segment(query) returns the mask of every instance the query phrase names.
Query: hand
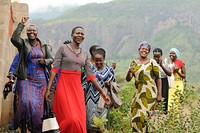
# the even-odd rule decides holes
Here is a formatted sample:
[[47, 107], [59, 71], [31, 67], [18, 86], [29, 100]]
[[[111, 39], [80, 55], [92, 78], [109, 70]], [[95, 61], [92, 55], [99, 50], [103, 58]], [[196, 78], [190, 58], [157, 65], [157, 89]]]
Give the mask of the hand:
[[134, 69], [133, 65], [132, 67], [131, 65], [128, 71], [129, 74], [133, 74], [132, 73]]
[[163, 61], [162, 58], [159, 58], [159, 63], [161, 66]]
[[111, 100], [110, 100], [109, 96], [108, 96], [103, 93], [101, 94], [106, 104], [109, 105], [111, 104]]
[[43, 58], [39, 58], [37, 61], [41, 64], [45, 64], [45, 60]]
[[15, 82], [9, 81], [4, 85], [3, 96], [4, 94], [4, 99], [6, 99], [6, 98], [8, 94], [8, 93], [12, 91], [12, 87], [14, 83]]
[[109, 81], [105, 81], [105, 84], [104, 82], [105, 87], [108, 87], [106, 88], [110, 87], [110, 82]]
[[29, 17], [22, 17], [21, 23], [24, 24], [28, 21]]
[[178, 72], [178, 68], [175, 64], [174, 67], [174, 72]]
[[48, 101], [50, 100], [50, 90], [48, 88], [45, 93], [45, 100]]
[[157, 96], [157, 102], [161, 102], [162, 98], [162, 96], [163, 95], [159, 94]]

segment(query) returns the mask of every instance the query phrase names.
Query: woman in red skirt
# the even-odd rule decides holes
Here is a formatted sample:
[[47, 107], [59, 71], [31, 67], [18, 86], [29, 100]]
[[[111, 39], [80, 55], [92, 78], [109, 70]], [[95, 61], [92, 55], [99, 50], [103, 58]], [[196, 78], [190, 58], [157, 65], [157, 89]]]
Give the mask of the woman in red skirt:
[[55, 113], [60, 129], [61, 133], [86, 133], [86, 111], [84, 93], [81, 83], [81, 70], [84, 68], [88, 80], [92, 82], [100, 93], [104, 99], [107, 104], [110, 104], [110, 100], [107, 95], [103, 93], [102, 89], [96, 80], [96, 78], [92, 71], [90, 62], [88, 54], [80, 47], [80, 45], [84, 39], [84, 29], [78, 26], [73, 29], [71, 34], [72, 42], [68, 44], [63, 44], [58, 50], [55, 56], [52, 70], [47, 89], [45, 96], [46, 100], [49, 100], [50, 93], [50, 89], [53, 83], [53, 81], [59, 71], [60, 74], [57, 83], [53, 106], [53, 110]]

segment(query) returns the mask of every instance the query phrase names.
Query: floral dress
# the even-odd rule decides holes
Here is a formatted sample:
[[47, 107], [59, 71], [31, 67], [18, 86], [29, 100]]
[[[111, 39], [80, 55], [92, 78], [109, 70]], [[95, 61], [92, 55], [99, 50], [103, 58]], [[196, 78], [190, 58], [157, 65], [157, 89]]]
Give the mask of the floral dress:
[[154, 59], [151, 59], [149, 63], [145, 64], [137, 64], [135, 60], [132, 61], [130, 66], [134, 66], [133, 75], [134, 73], [135, 80], [136, 92], [133, 99], [132, 98], [131, 113], [131, 121], [132, 131], [141, 133], [146, 132], [145, 118], [146, 118], [148, 111], [152, 110], [156, 101], [157, 95], [157, 88], [154, 79], [160, 78], [160, 71], [158, 65]]

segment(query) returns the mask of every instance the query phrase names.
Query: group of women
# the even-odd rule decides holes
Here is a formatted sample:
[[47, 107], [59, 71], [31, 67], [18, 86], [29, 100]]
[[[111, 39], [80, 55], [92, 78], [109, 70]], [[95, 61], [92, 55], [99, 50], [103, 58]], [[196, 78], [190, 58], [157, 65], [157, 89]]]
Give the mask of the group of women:
[[[131, 110], [131, 121], [132, 131], [142, 133], [147, 132], [147, 126], [145, 122], [146, 117], [150, 111], [154, 110], [156, 105], [164, 98], [164, 111], [166, 115], [169, 107], [167, 106], [171, 107], [172, 101], [173, 103], [174, 93], [178, 90], [183, 91], [183, 80], [185, 79], [186, 75], [185, 65], [183, 61], [176, 59], [180, 56], [180, 52], [175, 48], [170, 49], [170, 60], [162, 59], [162, 50], [159, 48], [155, 48], [153, 51], [153, 59], [147, 58], [151, 50], [151, 45], [147, 42], [142, 42], [138, 49], [139, 54], [139, 58], [131, 62], [130, 67], [127, 73], [126, 80], [129, 82], [134, 76], [135, 82], [136, 92], [132, 101]], [[169, 89], [168, 76], [171, 76], [174, 75], [174, 83], [173, 87]]]
[[[26, 132], [26, 128], [33, 133], [38, 133], [42, 132], [42, 124], [43, 106], [44, 100], [50, 100], [50, 91], [54, 83], [57, 74], [59, 73], [56, 83], [56, 89], [53, 102], [53, 110], [55, 113], [61, 133], [94, 133], [99, 131], [92, 126], [94, 117], [102, 117], [108, 114], [109, 108], [111, 101], [106, 92], [110, 89], [111, 82], [115, 82], [114, 72], [112, 67], [105, 65], [104, 61], [106, 56], [106, 51], [97, 45], [90, 48], [91, 60], [88, 54], [80, 46], [84, 39], [85, 32], [83, 28], [78, 26], [72, 29], [71, 35], [72, 41], [69, 43], [61, 45], [53, 58], [47, 44], [37, 38], [38, 31], [34, 24], [27, 27], [27, 35], [28, 39], [23, 39], [20, 37], [23, 30], [28, 19], [28, 17], [22, 17], [21, 21], [18, 25], [12, 36], [11, 40], [13, 44], [19, 51], [19, 60], [14, 74], [17, 78], [17, 84], [16, 84], [18, 99], [18, 104], [14, 118], [9, 125], [9, 128], [14, 130], [20, 127], [22, 132]], [[149, 59], [148, 56], [151, 50], [151, 45], [146, 42], [142, 42], [138, 48], [139, 58], [131, 62], [126, 78], [129, 82], [134, 76], [137, 90], [132, 102], [131, 109], [131, 120], [133, 132], [146, 132], [145, 117], [148, 111], [152, 110], [154, 105], [164, 97], [166, 102], [167, 102], [168, 95], [168, 89], [166, 75], [170, 76], [173, 72], [175, 76], [175, 81], [182, 81], [185, 77], [185, 70], [184, 63], [176, 58], [179, 57], [179, 53], [177, 49], [171, 49], [170, 54], [170, 59], [174, 64], [173, 68], [166, 67], [161, 57], [162, 55], [162, 49], [156, 49], [153, 51], [154, 59]], [[53, 63], [52, 67], [50, 77], [47, 77], [45, 68]], [[102, 108], [98, 105], [101, 99], [106, 103]], [[81, 73], [84, 69], [84, 75]], [[167, 105], [166, 103], [165, 109], [167, 110]]]
[[[72, 41], [59, 47], [54, 58], [52, 56], [47, 44], [46, 44], [41, 40], [37, 38], [38, 31], [34, 24], [27, 27], [27, 39], [21, 39], [21, 33], [25, 26], [25, 24], [28, 20], [28, 17], [22, 17], [22, 19], [13, 33], [11, 40], [12, 44], [19, 50], [19, 59], [14, 74], [17, 78], [16, 88], [18, 88], [16, 94], [18, 96], [18, 100], [17, 110], [14, 115], [14, 118], [9, 125], [9, 128], [14, 130], [20, 127], [22, 132], [26, 132], [26, 129], [34, 133], [38, 133], [42, 132], [42, 124], [43, 106], [44, 100], [50, 100], [50, 90], [54, 82], [56, 76], [59, 71], [59, 76], [56, 80], [56, 89], [53, 104], [53, 110], [55, 113], [59, 126], [61, 132], [66, 133], [86, 133], [86, 110], [84, 92], [81, 80], [82, 70], [84, 69], [85, 76], [89, 84], [86, 88], [89, 96], [91, 91], [95, 93], [95, 100], [97, 100], [101, 97], [107, 106], [111, 103], [109, 96], [103, 90], [104, 86], [109, 86], [110, 82], [115, 80], [113, 71], [111, 67], [107, 67], [104, 63], [105, 55], [106, 53], [104, 49], [100, 48], [94, 51], [93, 50], [94, 58], [94, 64], [91, 63], [89, 56], [80, 46], [84, 38], [85, 33], [83, 28], [78, 26], [78, 27], [73, 28], [71, 35]], [[53, 62], [53, 67], [52, 67], [49, 79], [46, 74], [46, 67], [52, 64]], [[88, 108], [92, 108], [96, 104], [97, 101], [92, 101], [96, 103], [88, 103]], [[105, 110], [97, 113], [103, 113], [108, 112]], [[91, 114], [96, 113], [91, 110]], [[89, 97], [87, 101], [91, 101]], [[93, 132], [92, 128], [90, 132]]]

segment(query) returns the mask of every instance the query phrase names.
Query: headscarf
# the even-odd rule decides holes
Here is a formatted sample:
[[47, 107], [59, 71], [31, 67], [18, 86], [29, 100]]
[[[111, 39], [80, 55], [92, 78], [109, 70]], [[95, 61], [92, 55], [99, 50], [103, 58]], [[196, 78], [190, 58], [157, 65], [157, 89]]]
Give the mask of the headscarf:
[[174, 51], [172, 52], [176, 52], [175, 53], [178, 59], [179, 56], [180, 58], [180, 54], [179, 50], [175, 49], [177, 48], [172, 48], [171, 47], [170, 52]]
[[139, 48], [139, 50], [142, 46], [146, 46], [148, 48], [149, 52], [151, 51], [151, 47], [150, 43], [146, 42], [141, 42]]

